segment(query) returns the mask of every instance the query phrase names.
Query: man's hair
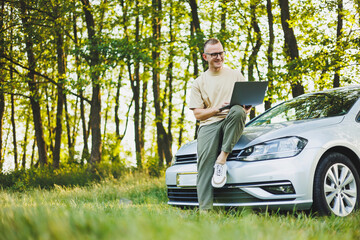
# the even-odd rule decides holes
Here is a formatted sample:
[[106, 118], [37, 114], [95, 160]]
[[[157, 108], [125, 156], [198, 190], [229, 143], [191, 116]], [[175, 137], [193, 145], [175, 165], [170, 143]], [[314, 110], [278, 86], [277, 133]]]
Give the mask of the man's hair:
[[214, 38], [211, 38], [207, 40], [204, 44], [204, 51], [205, 53], [205, 49], [207, 45], [214, 45], [220, 43], [220, 41], [219, 40]]

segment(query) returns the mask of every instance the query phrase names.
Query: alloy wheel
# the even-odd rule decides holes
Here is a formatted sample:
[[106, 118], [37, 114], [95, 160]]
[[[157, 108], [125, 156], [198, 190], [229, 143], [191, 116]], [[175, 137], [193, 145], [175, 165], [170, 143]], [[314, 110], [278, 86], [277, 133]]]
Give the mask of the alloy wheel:
[[354, 175], [349, 167], [341, 163], [336, 163], [331, 166], [326, 173], [324, 181], [324, 192], [327, 203], [332, 212], [336, 215], [341, 216], [345, 216], [351, 213], [354, 209], [356, 204], [357, 192], [357, 186], [356, 181]]

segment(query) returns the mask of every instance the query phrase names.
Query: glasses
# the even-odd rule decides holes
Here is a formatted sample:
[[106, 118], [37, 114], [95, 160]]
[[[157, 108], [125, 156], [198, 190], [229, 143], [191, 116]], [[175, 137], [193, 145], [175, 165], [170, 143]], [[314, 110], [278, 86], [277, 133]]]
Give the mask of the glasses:
[[206, 55], [210, 55], [212, 59], [213, 58], [217, 58], [218, 56], [223, 57], [224, 56], [226, 52], [224, 50], [223, 52], [209, 53], [205, 53]]

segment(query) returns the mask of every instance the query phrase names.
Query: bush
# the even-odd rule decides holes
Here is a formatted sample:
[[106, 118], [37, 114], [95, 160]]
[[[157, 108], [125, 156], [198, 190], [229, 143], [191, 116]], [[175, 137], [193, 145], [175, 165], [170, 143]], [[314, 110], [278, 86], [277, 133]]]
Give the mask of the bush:
[[58, 169], [55, 169], [49, 166], [41, 168], [34, 168], [23, 170], [17, 170], [7, 174], [0, 173], [0, 187], [4, 189], [9, 189], [17, 191], [22, 191], [31, 188], [37, 188], [48, 189], [52, 188], [56, 185], [63, 186], [83, 186], [88, 185], [94, 182], [98, 182], [107, 178], [118, 178], [128, 171], [122, 164], [116, 164], [102, 163], [91, 167], [74, 164], [63, 166]]

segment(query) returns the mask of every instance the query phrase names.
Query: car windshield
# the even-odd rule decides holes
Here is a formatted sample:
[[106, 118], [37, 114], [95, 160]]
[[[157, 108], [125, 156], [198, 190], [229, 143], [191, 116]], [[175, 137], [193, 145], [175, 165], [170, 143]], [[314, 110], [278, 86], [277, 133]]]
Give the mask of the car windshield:
[[305, 120], [310, 119], [330, 117], [343, 115], [348, 112], [360, 95], [360, 88], [345, 88], [335, 90], [327, 91], [311, 94], [303, 95], [278, 105], [256, 118], [247, 125], [250, 126], [255, 126], [292, 121]]

